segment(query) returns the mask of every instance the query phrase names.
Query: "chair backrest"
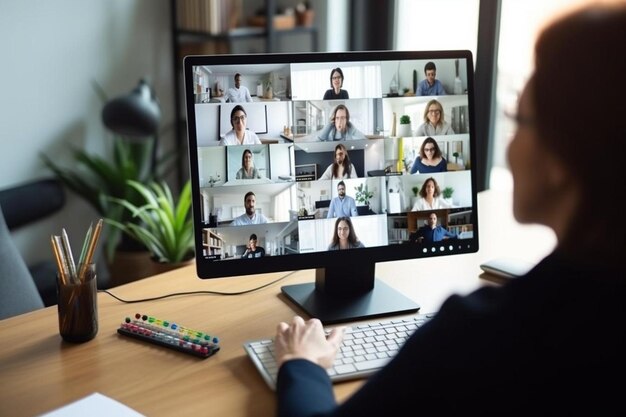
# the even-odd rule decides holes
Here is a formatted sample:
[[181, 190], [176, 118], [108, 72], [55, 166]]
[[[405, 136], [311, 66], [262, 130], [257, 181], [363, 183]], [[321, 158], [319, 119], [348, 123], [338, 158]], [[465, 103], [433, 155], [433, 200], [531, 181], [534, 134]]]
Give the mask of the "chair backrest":
[[24, 261], [14, 244], [2, 212], [2, 208], [0, 205], [0, 319], [6, 318], [43, 308], [44, 304], [39, 294], [38, 290]]

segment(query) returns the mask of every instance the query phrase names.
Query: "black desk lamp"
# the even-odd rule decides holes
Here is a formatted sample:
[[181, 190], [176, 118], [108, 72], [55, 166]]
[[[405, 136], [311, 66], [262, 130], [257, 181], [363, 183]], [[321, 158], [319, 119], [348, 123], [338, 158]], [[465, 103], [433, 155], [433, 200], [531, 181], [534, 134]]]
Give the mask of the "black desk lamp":
[[106, 103], [103, 109], [102, 116], [104, 125], [112, 131], [131, 140], [144, 140], [154, 135], [154, 140], [151, 157], [151, 172], [154, 176], [156, 165], [158, 142], [158, 128], [161, 115], [159, 103], [154, 93], [145, 79], [141, 79], [136, 87], [130, 93], [115, 98]]

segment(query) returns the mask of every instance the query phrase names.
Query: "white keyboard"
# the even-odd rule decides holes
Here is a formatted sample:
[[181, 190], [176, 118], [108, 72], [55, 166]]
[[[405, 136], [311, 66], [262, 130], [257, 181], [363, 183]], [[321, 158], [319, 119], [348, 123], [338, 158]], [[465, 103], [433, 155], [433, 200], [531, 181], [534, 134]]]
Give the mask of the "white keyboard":
[[[390, 360], [413, 332], [431, 318], [434, 314], [420, 314], [411, 317], [399, 319], [390, 319], [382, 321], [370, 321], [356, 324], [346, 329], [343, 341], [333, 366], [327, 372], [332, 381], [336, 382], [367, 377], [379, 370]], [[263, 378], [272, 390], [275, 390], [278, 370], [274, 352], [274, 342], [272, 338], [244, 342], [244, 349]]]

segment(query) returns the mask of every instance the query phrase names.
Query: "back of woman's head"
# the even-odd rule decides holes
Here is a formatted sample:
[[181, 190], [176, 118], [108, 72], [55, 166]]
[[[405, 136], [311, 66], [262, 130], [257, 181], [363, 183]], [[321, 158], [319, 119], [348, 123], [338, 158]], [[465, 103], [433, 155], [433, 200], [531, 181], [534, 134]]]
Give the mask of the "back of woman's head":
[[573, 12], [555, 21], [543, 31], [537, 41], [535, 51], [535, 73], [533, 77], [533, 91], [536, 123], [542, 144], [560, 158], [570, 172], [579, 174], [579, 178], [595, 195], [598, 188], [607, 185], [622, 168], [606, 160], [619, 149], [623, 151], [626, 138], [626, 125], [619, 110], [625, 109], [624, 100], [626, 96], [626, 60], [624, 53], [626, 46], [626, 2], [597, 4]]
[[[531, 97], [535, 112], [535, 126], [542, 148], [561, 162], [583, 195], [573, 221], [583, 229], [584, 224], [593, 224], [593, 237], [590, 232], [584, 239], [607, 243], [607, 237], [622, 233], [613, 224], [612, 215], [599, 216], [597, 201], [604, 201], [616, 187], [623, 191], [623, 171], [622, 164], [613, 160], [614, 155], [623, 155], [626, 138], [626, 124], [622, 110], [626, 110], [624, 103], [626, 96], [626, 59], [624, 55], [626, 44], [626, 2], [596, 3], [571, 12], [556, 20], [542, 31], [535, 46], [535, 71], [531, 85]], [[621, 238], [623, 248], [623, 234]]]

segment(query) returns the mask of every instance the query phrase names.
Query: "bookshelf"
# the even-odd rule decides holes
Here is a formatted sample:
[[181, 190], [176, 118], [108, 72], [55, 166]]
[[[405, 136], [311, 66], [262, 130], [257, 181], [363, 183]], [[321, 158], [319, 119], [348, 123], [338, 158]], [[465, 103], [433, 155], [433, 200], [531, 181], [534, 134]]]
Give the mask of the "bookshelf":
[[[264, 0], [264, 16], [253, 16], [254, 10], [244, 10], [244, 0], [170, 0], [172, 37], [175, 109], [175, 136], [176, 146], [179, 152], [177, 179], [180, 186], [184, 183], [188, 174], [188, 168], [185, 156], [187, 148], [186, 137], [186, 117], [184, 113], [184, 93], [183, 60], [184, 56], [194, 54], [233, 54], [233, 43], [249, 40], [264, 40], [264, 52], [280, 52], [277, 38], [301, 35], [310, 36], [310, 52], [318, 52], [318, 31], [309, 16], [288, 16], [276, 14], [277, 6], [276, 0]], [[244, 26], [239, 25], [246, 21]]]
[[205, 256], [219, 256], [221, 259], [224, 255], [223, 251], [224, 247], [224, 241], [221, 235], [217, 233], [214, 230], [207, 228], [202, 229], [203, 239], [203, 248]]

